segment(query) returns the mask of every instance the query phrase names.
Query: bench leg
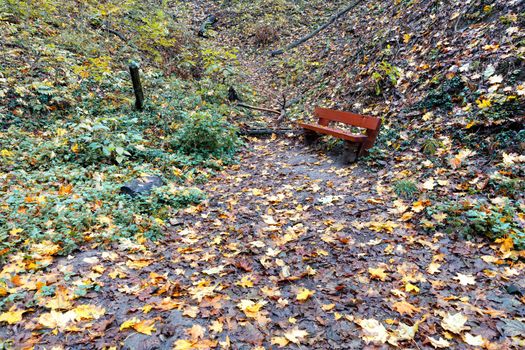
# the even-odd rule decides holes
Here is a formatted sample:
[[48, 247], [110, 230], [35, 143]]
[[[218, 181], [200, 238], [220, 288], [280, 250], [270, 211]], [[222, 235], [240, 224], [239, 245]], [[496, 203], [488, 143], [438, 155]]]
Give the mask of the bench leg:
[[343, 163], [348, 164], [357, 161], [358, 155], [358, 153], [356, 153], [356, 144], [345, 140], [343, 148], [342, 159]]
[[364, 143], [359, 143], [358, 150], [357, 148], [356, 159], [355, 158], [356, 162], [361, 154], [362, 156], [363, 150]]
[[312, 145], [320, 136], [319, 134], [311, 130], [305, 129], [303, 135], [305, 142], [308, 145]]

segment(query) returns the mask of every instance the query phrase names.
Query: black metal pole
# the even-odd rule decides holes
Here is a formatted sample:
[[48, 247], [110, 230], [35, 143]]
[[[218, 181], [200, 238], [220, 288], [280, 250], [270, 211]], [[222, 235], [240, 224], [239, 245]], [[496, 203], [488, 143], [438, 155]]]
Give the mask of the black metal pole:
[[131, 78], [132, 80], [135, 97], [136, 98], [135, 105], [136, 109], [141, 110], [143, 109], [144, 101], [144, 96], [139, 73], [139, 64], [136, 62], [132, 62], [129, 66]]

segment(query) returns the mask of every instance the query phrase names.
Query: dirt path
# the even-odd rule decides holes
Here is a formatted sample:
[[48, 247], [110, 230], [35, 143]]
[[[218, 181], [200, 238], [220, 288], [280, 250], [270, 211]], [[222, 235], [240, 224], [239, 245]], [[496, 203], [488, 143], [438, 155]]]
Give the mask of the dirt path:
[[[227, 168], [203, 187], [210, 197], [201, 205], [186, 209], [174, 218], [166, 239], [154, 245], [145, 241], [140, 244], [124, 239], [112, 249], [86, 251], [54, 263], [42, 270], [24, 275], [19, 294], [32, 309], [17, 326], [2, 327], [0, 337], [15, 339], [16, 345], [36, 343], [38, 350], [62, 344], [67, 349], [117, 348], [136, 349], [186, 349], [199, 348], [268, 349], [279, 347], [306, 349], [364, 349], [367, 340], [386, 341], [386, 328], [391, 342], [398, 341], [402, 348], [431, 348], [429, 337], [444, 337], [443, 320], [459, 312], [469, 320], [457, 326], [462, 334], [479, 335], [495, 348], [506, 349], [509, 340], [497, 331], [514, 317], [525, 317], [525, 310], [517, 295], [510, 295], [503, 287], [519, 283], [517, 271], [494, 256], [495, 252], [487, 246], [452, 240], [444, 234], [425, 235], [415, 232], [410, 225], [394, 219], [396, 206], [385, 198], [380, 183], [384, 170], [365, 171], [357, 166], [343, 167], [330, 157], [318, 154], [288, 139], [254, 140], [242, 154], [240, 164]], [[66, 309], [88, 304], [89, 316], [68, 321]], [[48, 297], [31, 289], [40, 281], [55, 289], [55, 295]], [[451, 347], [468, 348], [453, 331], [449, 331]], [[49, 305], [62, 302], [57, 311], [49, 312]], [[43, 319], [51, 320], [47, 328], [41, 326]], [[415, 335], [406, 334], [406, 329], [414, 329]]]

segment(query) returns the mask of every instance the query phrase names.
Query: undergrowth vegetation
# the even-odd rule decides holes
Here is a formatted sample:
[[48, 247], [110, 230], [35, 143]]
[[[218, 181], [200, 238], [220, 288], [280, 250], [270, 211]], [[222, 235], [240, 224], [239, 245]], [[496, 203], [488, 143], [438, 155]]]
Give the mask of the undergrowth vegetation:
[[[163, 228], [178, 209], [201, 202], [206, 195], [196, 187], [224, 164], [232, 162], [239, 143], [236, 129], [226, 119], [231, 110], [226, 104], [228, 83], [235, 79], [235, 53], [220, 48], [212, 49], [199, 45], [187, 34], [183, 19], [177, 21], [165, 2], [151, 6], [144, 2], [130, 0], [123, 3], [73, 2], [56, 0], [39, 2], [40, 9], [25, 2], [5, 1], [1, 10], [7, 20], [0, 22], [1, 29], [13, 44], [6, 54], [0, 79], [0, 209], [0, 260], [17, 251], [27, 252], [44, 242], [60, 247], [59, 253], [66, 254], [86, 243], [99, 244], [122, 238], [153, 239], [160, 237]], [[126, 63], [131, 59], [142, 61], [143, 79], [147, 101], [144, 111], [133, 110], [132, 90]], [[131, 197], [119, 191], [124, 182], [147, 175], [159, 175], [166, 185], [154, 189], [149, 196]], [[184, 80], [198, 70], [199, 80]], [[68, 16], [79, 17], [73, 24], [67, 21]], [[33, 35], [33, 42], [18, 39]], [[18, 26], [22, 20], [32, 25]], [[121, 37], [130, 37], [124, 44]]]
[[[37, 128], [28, 120], [17, 122], [0, 133], [0, 142], [2, 146], [1, 181], [2, 187], [0, 225], [3, 252], [24, 247], [28, 242], [52, 241], [61, 244], [66, 253], [85, 241], [109, 241], [116, 238], [138, 235], [154, 238], [158, 236], [167, 219], [176, 209], [201, 200], [204, 196], [199, 190], [185, 187], [206, 180], [210, 173], [224, 162], [232, 161], [238, 142], [235, 129], [226, 122], [223, 115], [227, 108], [217, 104], [204, 103], [207, 96], [199, 95], [194, 83], [179, 81], [166, 82], [158, 76], [155, 85], [150, 85], [149, 89], [165, 89], [144, 112], [133, 111], [127, 102], [117, 106], [102, 106], [95, 100], [73, 110], [66, 110], [47, 119], [46, 125]], [[168, 182], [165, 186], [156, 189], [151, 196], [135, 199], [119, 193], [123, 183], [142, 174], [158, 174]], [[154, 75], [146, 78], [155, 80]]]

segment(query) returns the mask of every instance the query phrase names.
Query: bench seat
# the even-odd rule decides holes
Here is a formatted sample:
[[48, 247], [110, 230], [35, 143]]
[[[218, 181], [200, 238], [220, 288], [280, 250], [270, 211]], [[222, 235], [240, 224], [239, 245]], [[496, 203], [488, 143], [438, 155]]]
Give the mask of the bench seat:
[[368, 140], [368, 136], [361, 134], [353, 134], [341, 129], [328, 127], [319, 125], [308, 124], [302, 123], [298, 123], [299, 126], [305, 129], [311, 130], [320, 133], [330, 135], [349, 141], [359, 143], [363, 143]]
[[[372, 147], [377, 137], [381, 123], [381, 119], [376, 117], [361, 115], [350, 112], [340, 111], [317, 107], [314, 112], [315, 116], [319, 119], [317, 124], [298, 123], [299, 126], [305, 130], [305, 140], [309, 143], [315, 139], [317, 134], [321, 134], [330, 135], [344, 140], [346, 149], [350, 143], [357, 143], [358, 147], [355, 160], [362, 154]], [[339, 122], [351, 126], [366, 129], [366, 134], [354, 134], [348, 131], [337, 128], [330, 127], [329, 124], [333, 122]]]

